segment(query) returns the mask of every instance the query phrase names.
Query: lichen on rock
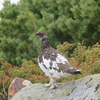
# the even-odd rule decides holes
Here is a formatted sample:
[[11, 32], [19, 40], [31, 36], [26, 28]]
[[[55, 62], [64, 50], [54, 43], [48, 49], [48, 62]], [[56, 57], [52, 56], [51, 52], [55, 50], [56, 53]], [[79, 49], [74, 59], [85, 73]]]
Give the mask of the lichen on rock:
[[58, 83], [58, 87], [57, 89], [53, 89], [51, 90], [47, 88], [44, 87], [44, 84], [39, 83], [33, 84], [22, 89], [17, 93], [15, 95], [11, 100], [100, 100], [100, 74], [94, 74], [96, 75], [92, 75], [86, 76], [80, 79], [74, 81], [63, 83]]

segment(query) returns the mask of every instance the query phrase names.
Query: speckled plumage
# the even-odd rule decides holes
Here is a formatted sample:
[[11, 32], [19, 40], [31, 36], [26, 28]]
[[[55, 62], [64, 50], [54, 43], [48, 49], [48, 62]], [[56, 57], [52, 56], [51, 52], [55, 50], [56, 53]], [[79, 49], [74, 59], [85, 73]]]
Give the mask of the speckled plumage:
[[56, 87], [56, 79], [58, 79], [66, 77], [69, 75], [74, 74], [80, 74], [82, 73], [78, 70], [72, 67], [71, 65], [65, 57], [60, 53], [54, 49], [50, 46], [49, 40], [47, 36], [44, 32], [39, 32], [35, 35], [37, 35], [41, 38], [42, 42], [41, 50], [38, 58], [38, 63], [40, 67], [45, 73], [46, 76], [50, 77], [50, 83], [45, 85], [50, 87], [50, 89], [52, 89]]

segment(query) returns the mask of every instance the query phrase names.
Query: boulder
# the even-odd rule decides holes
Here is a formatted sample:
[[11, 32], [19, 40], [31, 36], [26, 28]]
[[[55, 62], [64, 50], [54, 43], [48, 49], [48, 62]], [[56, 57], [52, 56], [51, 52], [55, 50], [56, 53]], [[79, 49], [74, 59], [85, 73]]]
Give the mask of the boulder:
[[24, 88], [23, 88], [13, 96], [11, 100], [100, 100], [100, 74], [96, 74], [94, 75], [86, 76], [80, 79], [74, 81], [63, 83], [58, 83], [58, 88], [50, 90], [50, 89], [44, 87], [44, 84], [39, 83], [33, 84]]
[[30, 81], [20, 78], [15, 78], [11, 83], [8, 89], [8, 100], [12, 98], [12, 96], [14, 96], [18, 91], [24, 87], [28, 86], [32, 84]]

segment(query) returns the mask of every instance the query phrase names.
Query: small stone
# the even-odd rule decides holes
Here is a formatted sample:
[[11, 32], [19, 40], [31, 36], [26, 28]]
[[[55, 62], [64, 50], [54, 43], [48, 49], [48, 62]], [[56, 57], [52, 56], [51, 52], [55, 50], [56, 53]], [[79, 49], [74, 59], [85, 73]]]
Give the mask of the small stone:
[[21, 89], [32, 84], [29, 80], [27, 80], [20, 78], [15, 78], [11, 83], [8, 89], [8, 100], [12, 98], [12, 96], [13, 96]]

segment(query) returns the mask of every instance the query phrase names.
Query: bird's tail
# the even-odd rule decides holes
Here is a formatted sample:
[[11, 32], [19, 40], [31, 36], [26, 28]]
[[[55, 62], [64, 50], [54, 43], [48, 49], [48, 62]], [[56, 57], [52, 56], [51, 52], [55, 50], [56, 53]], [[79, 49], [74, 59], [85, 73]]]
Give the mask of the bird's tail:
[[78, 69], [72, 68], [70, 69], [69, 70], [68, 68], [67, 73], [75, 75], [78, 74], [82, 74]]

